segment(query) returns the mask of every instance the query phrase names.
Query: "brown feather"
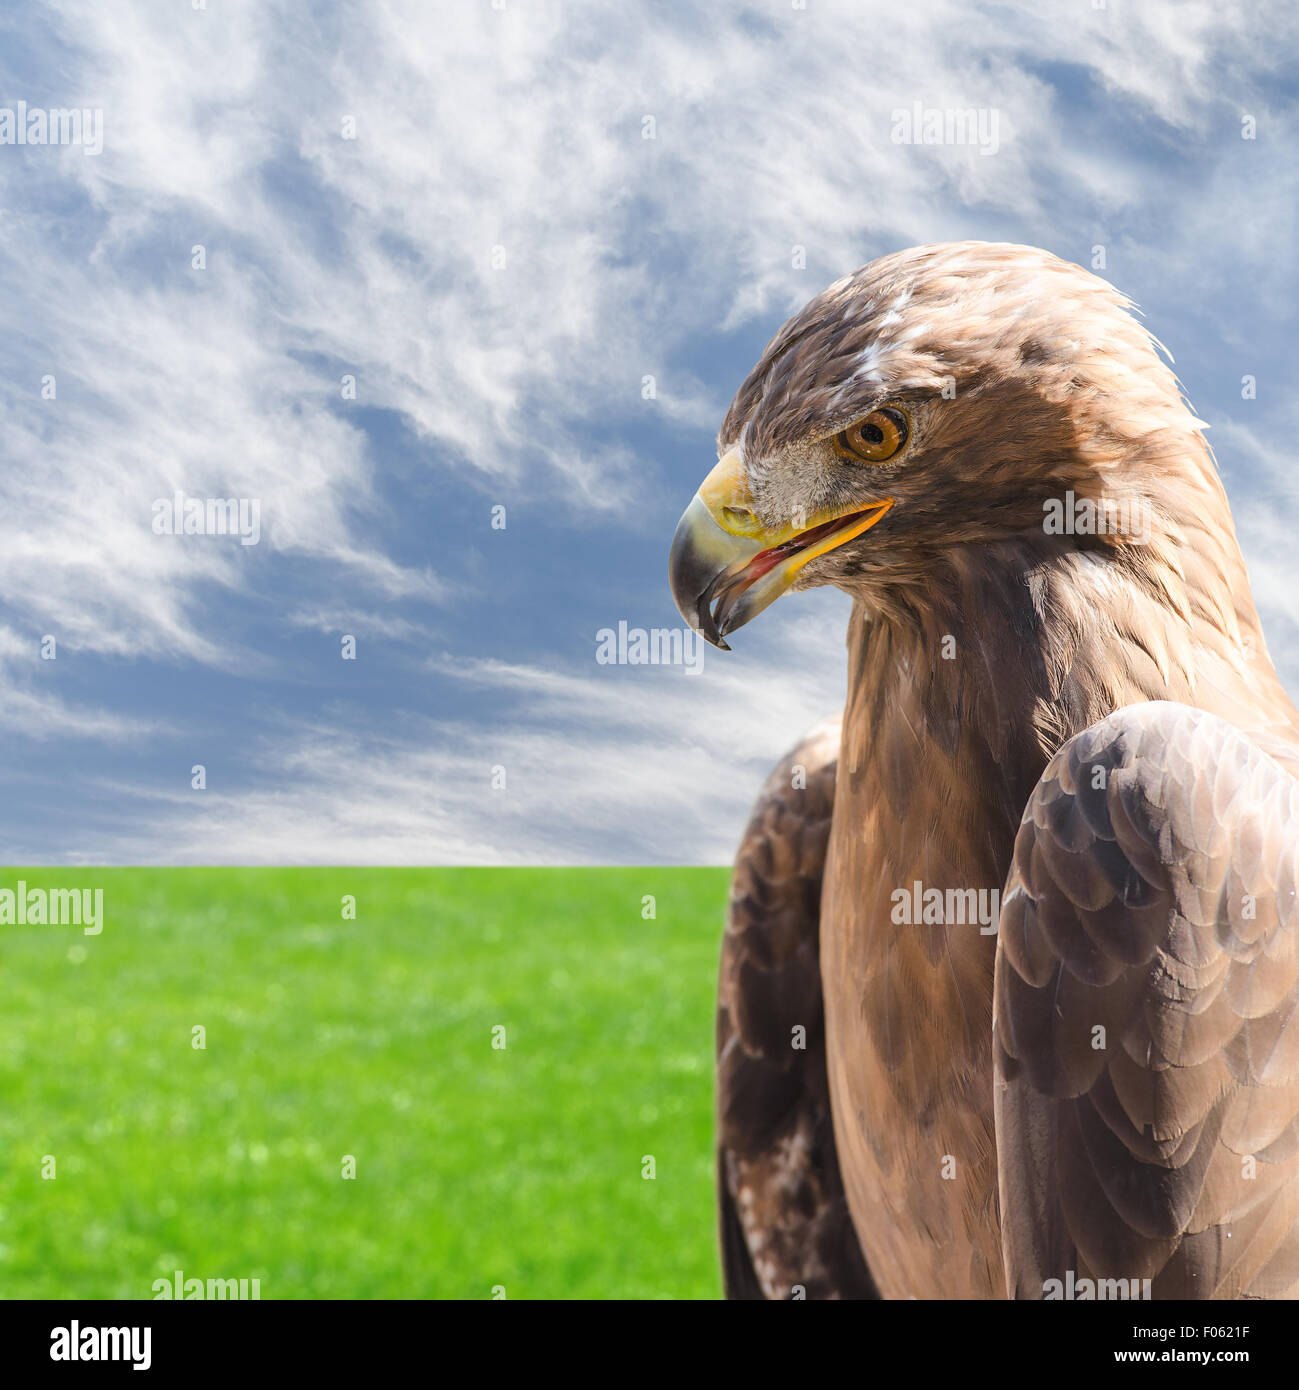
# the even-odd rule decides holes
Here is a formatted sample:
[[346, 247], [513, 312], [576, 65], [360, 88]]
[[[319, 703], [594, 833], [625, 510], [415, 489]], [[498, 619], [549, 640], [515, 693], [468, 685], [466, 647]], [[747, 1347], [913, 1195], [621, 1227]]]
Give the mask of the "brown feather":
[[[723, 967], [719, 1117], [724, 1180], [750, 1256], [769, 1295], [784, 1287], [810, 1237], [788, 1214], [789, 1135], [827, 1106], [817, 1066], [792, 1067], [778, 1046], [793, 1013], [813, 1011], [811, 902], [820, 889], [819, 961], [834, 1158], [870, 1274], [884, 1297], [1042, 1297], [1048, 1278], [1151, 1278], [1155, 1297], [1284, 1296], [1299, 1290], [1299, 857], [1299, 719], [1270, 664], [1214, 458], [1171, 373], [1125, 299], [1104, 281], [1033, 248], [965, 243], [912, 249], [873, 263], [823, 292], [780, 330], [730, 406], [718, 442], [742, 456], [754, 517], [775, 529], [800, 514], [894, 500], [878, 527], [808, 564], [795, 588], [834, 583], [855, 598], [848, 639], [848, 693], [830, 817], [768, 785], [741, 853]], [[907, 405], [912, 446], [898, 465], [854, 471], [827, 457], [825, 439], [886, 400]], [[1149, 534], [1057, 535], [1043, 528], [1044, 507], [1065, 493], [1148, 508]], [[895, 922], [895, 893], [1005, 890], [998, 936], [971, 922]], [[815, 826], [826, 862], [797, 886], [790, 874]]]
[[718, 1178], [724, 1282], [730, 1298], [877, 1298], [844, 1199], [830, 1119], [819, 964], [818, 929], [822, 869], [833, 801], [838, 728], [830, 723], [796, 747], [770, 777], [747, 828], [736, 863], [722, 952], [717, 1023]]

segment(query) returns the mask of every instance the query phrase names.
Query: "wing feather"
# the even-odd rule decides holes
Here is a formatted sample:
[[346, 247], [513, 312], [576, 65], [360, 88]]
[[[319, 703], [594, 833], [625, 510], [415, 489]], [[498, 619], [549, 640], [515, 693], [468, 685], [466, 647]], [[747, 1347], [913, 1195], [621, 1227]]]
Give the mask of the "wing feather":
[[832, 812], [838, 743], [838, 720], [801, 743], [771, 774], [757, 803], [736, 859], [721, 959], [717, 1029], [718, 1181], [723, 1275], [728, 1298], [877, 1298], [847, 1208], [835, 1150], [827, 1077], [819, 957], [821, 880]]
[[1025, 811], [1004, 896], [996, 969], [994, 1028], [1000, 1198], [1008, 1283], [1015, 1297], [1042, 1297], [1050, 1279], [1151, 1279], [1154, 1297], [1299, 1297], [1299, 901], [1299, 782], [1275, 750], [1211, 714], [1161, 701], [1122, 709], [1068, 741], [1048, 766]]

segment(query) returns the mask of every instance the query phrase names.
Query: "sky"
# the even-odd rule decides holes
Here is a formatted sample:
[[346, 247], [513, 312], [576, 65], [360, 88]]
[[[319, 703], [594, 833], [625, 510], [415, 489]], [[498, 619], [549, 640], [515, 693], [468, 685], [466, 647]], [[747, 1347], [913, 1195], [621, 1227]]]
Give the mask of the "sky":
[[[970, 238], [1035, 244], [1101, 272], [1140, 304], [1215, 445], [1275, 663], [1299, 693], [1295, 351], [1299, 186], [1299, 15], [1293, 4], [1067, 0], [1054, 4], [776, 0], [702, 5], [604, 0], [121, 0], [0, 7], [0, 777], [0, 858], [11, 863], [726, 863], [765, 772], [808, 727], [843, 704], [846, 598], [830, 589], [787, 597], [698, 668], [600, 663], [601, 628], [681, 628], [665, 579], [675, 521], [716, 458], [715, 434], [731, 397], [781, 322], [827, 284], [876, 256], [919, 243]], [[256, 503], [257, 535], [157, 533], [176, 493]], [[981, 111], [983, 143], [900, 143], [898, 113]], [[86, 110], [80, 143], [6, 143], [3, 111]]]

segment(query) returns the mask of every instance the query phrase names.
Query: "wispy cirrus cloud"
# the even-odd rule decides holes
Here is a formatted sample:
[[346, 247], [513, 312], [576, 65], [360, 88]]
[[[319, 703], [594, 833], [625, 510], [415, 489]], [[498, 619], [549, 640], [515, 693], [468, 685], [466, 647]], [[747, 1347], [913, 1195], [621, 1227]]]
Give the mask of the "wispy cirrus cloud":
[[[308, 15], [295, 4], [55, 3], [0, 19], [0, 74], [11, 97], [104, 108], [105, 151], [0, 147], [0, 293], [9, 330], [1, 341], [0, 612], [22, 654], [0, 664], [0, 706], [21, 738], [73, 725], [105, 751], [95, 762], [70, 752], [56, 776], [120, 790], [123, 825], [14, 822], [9, 834], [36, 858], [70, 844], [134, 858], [633, 859], [647, 838], [664, 857], [724, 857], [758, 770], [833, 698], [842, 661], [842, 602], [808, 595], [696, 683], [676, 673], [592, 672], [591, 636], [608, 619], [675, 624], [662, 578], [670, 526], [708, 464], [712, 433], [733, 389], [782, 317], [829, 281], [878, 253], [921, 241], [974, 237], [1035, 242], [1085, 263], [1102, 246], [1106, 273], [1141, 302], [1206, 419], [1249, 431], [1215, 434], [1268, 622], [1287, 623], [1289, 534], [1263, 503], [1295, 502], [1284, 467], [1291, 419], [1278, 391], [1240, 408], [1240, 374], [1281, 370], [1294, 285], [1297, 104], [1284, 79], [1299, 21], [1289, 6], [1188, 4], [874, 6], [854, 3], [581, 7], [545, 0], [430, 7], [419, 0], [351, 0]], [[265, 530], [257, 547], [151, 533], [151, 505], [179, 488], [192, 496], [259, 498]], [[895, 111], [913, 106], [996, 111], [998, 151], [893, 142]], [[494, 748], [521, 768], [517, 799], [479, 802], [476, 778]], [[190, 801], [184, 774], [217, 745], [224, 769], [203, 811]], [[59, 635], [60, 662], [34, 676], [24, 665], [43, 632]], [[7, 755], [10, 775], [35, 777], [40, 755], [20, 741]], [[142, 726], [159, 732], [128, 758], [122, 736]], [[359, 660], [341, 661], [339, 635], [355, 630]], [[817, 671], [809, 697], [791, 662]]]
[[168, 863], [279, 863], [283, 862], [556, 864], [722, 862], [731, 856], [753, 791], [785, 749], [789, 730], [806, 730], [838, 706], [842, 681], [832, 629], [843, 627], [843, 612], [817, 619], [805, 615], [777, 624], [776, 647], [798, 651], [801, 659], [772, 674], [753, 656], [726, 663], [710, 651], [696, 676], [677, 666], [598, 666], [592, 656], [581, 670], [484, 660], [465, 664], [443, 655], [430, 663], [493, 707], [474, 718], [443, 719], [407, 712], [381, 727], [369, 727], [351, 711], [337, 710], [269, 732], [257, 750], [258, 774], [251, 784], [227, 789], [223, 762], [205, 765], [207, 787], [145, 791], [130, 782], [100, 784], [104, 804], [129, 808], [129, 816], [108, 815], [76, 848], [77, 859], [129, 861], [156, 856], [161, 845]]

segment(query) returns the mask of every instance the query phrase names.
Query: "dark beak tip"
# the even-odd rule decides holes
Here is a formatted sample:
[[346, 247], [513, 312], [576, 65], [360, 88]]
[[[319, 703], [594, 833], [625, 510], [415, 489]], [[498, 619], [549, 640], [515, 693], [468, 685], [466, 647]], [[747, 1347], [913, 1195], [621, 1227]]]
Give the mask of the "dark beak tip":
[[692, 619], [688, 618], [689, 628], [715, 648], [725, 651], [731, 650], [730, 646], [716, 629], [702, 619], [707, 616], [706, 611], [701, 609], [698, 616]]
[[702, 523], [705, 533], [717, 530], [717, 538], [727, 540], [703, 510], [703, 503], [696, 497], [679, 522], [670, 549], [668, 571], [669, 587], [677, 609], [688, 625], [714, 647], [728, 652], [732, 649], [724, 639], [727, 623], [725, 591], [737, 563], [735, 554], [709, 554], [707, 545], [699, 545], [699, 529]]

